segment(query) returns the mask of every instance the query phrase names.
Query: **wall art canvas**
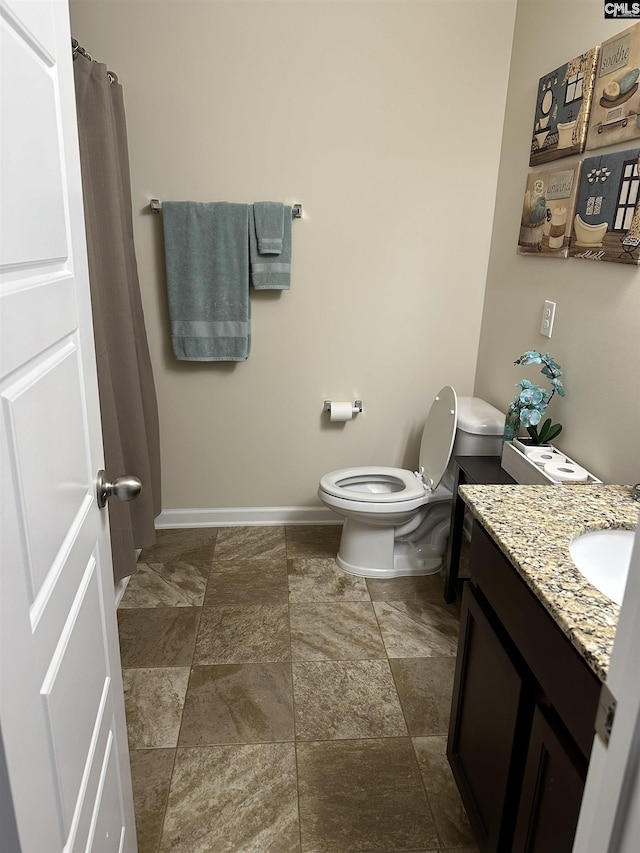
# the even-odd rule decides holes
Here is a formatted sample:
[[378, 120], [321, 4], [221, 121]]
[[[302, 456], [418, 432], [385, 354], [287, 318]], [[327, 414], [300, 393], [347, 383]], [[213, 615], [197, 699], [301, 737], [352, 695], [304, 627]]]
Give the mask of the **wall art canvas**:
[[638, 169], [640, 148], [587, 158], [583, 161], [569, 248], [569, 256], [573, 257], [638, 265], [640, 261], [640, 210], [638, 204], [640, 181]]
[[580, 152], [584, 150], [599, 48], [595, 47], [539, 79], [530, 154], [530, 165], [534, 166]]
[[566, 168], [556, 165], [546, 169], [532, 172], [528, 175], [524, 197], [517, 251], [521, 254], [561, 258], [568, 258], [568, 250], [579, 181], [580, 163]]
[[640, 89], [639, 85], [640, 71], [640, 22], [602, 43], [598, 59], [586, 145], [589, 150], [611, 145], [640, 137]]

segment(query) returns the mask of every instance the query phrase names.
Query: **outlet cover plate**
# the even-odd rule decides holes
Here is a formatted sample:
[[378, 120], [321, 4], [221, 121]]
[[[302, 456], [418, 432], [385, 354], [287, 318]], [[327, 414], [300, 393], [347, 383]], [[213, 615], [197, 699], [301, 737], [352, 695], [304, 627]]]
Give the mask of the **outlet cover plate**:
[[556, 303], [545, 299], [540, 329], [540, 334], [547, 337], [551, 338], [555, 314]]

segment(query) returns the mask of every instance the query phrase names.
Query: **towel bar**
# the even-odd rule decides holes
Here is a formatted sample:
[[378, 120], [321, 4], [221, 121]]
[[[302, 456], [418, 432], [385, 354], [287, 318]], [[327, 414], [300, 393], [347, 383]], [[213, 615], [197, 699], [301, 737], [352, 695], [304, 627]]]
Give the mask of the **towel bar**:
[[[149, 204], [150, 212], [152, 213], [159, 214], [162, 209], [162, 203], [159, 199], [151, 198]], [[298, 219], [302, 218], [303, 208], [302, 204], [297, 203], [292, 205], [292, 219]]]

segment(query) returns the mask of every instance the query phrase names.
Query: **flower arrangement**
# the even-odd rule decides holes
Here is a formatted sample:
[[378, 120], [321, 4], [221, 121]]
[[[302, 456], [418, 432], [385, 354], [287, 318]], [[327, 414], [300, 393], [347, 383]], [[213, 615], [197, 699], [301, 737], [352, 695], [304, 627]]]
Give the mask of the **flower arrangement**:
[[541, 371], [548, 379], [551, 386], [550, 393], [525, 378], [515, 385], [522, 390], [509, 407], [505, 423], [504, 441], [510, 441], [518, 435], [521, 424], [526, 427], [533, 444], [538, 445], [548, 443], [559, 435], [562, 430], [562, 424], [554, 424], [550, 418], [546, 419], [539, 429], [538, 426], [549, 403], [555, 394], [564, 397], [565, 393], [562, 378], [562, 371], [556, 361], [548, 354], [542, 354], [536, 351], [527, 351], [513, 363], [527, 365], [536, 363], [542, 365]]

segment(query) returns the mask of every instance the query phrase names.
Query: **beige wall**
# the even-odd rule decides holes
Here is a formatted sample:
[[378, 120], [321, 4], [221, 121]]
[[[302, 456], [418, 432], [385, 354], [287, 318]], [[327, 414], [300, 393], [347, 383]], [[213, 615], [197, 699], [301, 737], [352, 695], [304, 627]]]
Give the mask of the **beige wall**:
[[[527, 349], [547, 350], [559, 361], [565, 371], [567, 398], [554, 400], [548, 413], [565, 426], [557, 445], [609, 483], [632, 483], [640, 480], [640, 272], [637, 267], [575, 259], [561, 260], [517, 256], [516, 250], [538, 79], [549, 71], [627, 27], [630, 21], [604, 21], [602, 0], [519, 0], [514, 38], [495, 215], [475, 387], [475, 392], [504, 410], [516, 394], [514, 384], [523, 377], [544, 380], [536, 367], [516, 368], [511, 362]], [[552, 340], [538, 334], [544, 299], [558, 303]], [[640, 141], [623, 144], [608, 150], [640, 148]], [[566, 158], [567, 164], [582, 157]]]
[[[165, 507], [314, 506], [319, 476], [335, 468], [368, 463], [415, 466], [419, 432], [433, 395], [448, 382], [462, 394], [472, 394], [494, 206], [515, 7], [513, 0], [390, 2], [230, 2], [71, 0], [72, 30], [83, 46], [117, 73], [125, 89], [139, 271], [160, 410]], [[292, 291], [253, 295], [253, 349], [248, 361], [237, 365], [177, 363], [170, 352], [160, 219], [145, 212], [148, 198], [243, 201], [270, 199], [304, 203], [305, 219], [294, 223]], [[321, 413], [323, 399], [356, 399], [364, 400], [364, 414], [348, 424], [329, 426]]]

